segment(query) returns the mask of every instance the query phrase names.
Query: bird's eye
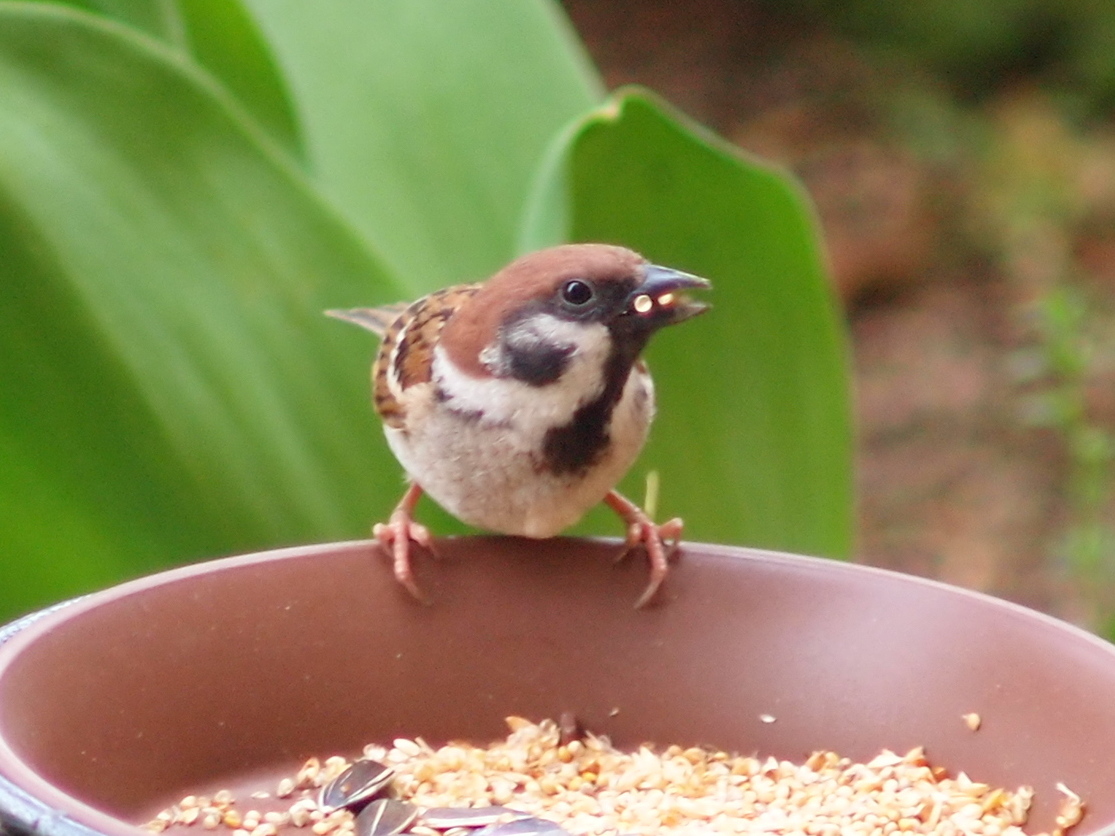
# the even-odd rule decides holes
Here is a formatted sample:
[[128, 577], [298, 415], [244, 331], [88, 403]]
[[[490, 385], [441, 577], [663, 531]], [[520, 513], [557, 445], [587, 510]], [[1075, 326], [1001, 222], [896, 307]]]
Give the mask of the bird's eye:
[[573, 279], [565, 283], [561, 289], [561, 297], [564, 302], [575, 307], [581, 307], [589, 303], [594, 298], [595, 294], [593, 286], [587, 282], [579, 279]]

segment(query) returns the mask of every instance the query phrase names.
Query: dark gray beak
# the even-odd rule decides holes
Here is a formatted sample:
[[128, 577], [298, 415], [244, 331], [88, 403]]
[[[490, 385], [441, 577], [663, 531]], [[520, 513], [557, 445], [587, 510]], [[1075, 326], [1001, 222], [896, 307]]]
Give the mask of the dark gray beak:
[[657, 327], [684, 321], [710, 309], [708, 304], [690, 299], [683, 291], [709, 289], [712, 285], [706, 280], [692, 274], [648, 263], [644, 268], [642, 281], [629, 296], [627, 302], [627, 315], [643, 318], [650, 324]]

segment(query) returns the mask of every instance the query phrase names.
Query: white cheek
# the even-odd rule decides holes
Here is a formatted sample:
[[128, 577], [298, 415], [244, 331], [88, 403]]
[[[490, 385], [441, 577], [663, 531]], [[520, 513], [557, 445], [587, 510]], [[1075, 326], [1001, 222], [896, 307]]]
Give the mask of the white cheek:
[[576, 409], [600, 394], [604, 386], [604, 367], [611, 350], [611, 337], [606, 327], [598, 323], [574, 323], [547, 316], [539, 316], [532, 319], [529, 326], [530, 338], [576, 346], [561, 377], [553, 383], [541, 386], [532, 386], [519, 380], [504, 378], [476, 379], [461, 372], [445, 355], [440, 346], [435, 349], [433, 363], [433, 380], [449, 398], [448, 406], [459, 411], [483, 413], [483, 422], [537, 428], [540, 432], [567, 423]]
[[[529, 343], [544, 343], [552, 345], [578, 345], [585, 353], [590, 353], [600, 348], [607, 350], [610, 344], [610, 338], [606, 327], [599, 323], [583, 323], [560, 319], [548, 314], [536, 314], [524, 319], [512, 327], [506, 337], [508, 342]], [[488, 350], [495, 348], [494, 344]]]

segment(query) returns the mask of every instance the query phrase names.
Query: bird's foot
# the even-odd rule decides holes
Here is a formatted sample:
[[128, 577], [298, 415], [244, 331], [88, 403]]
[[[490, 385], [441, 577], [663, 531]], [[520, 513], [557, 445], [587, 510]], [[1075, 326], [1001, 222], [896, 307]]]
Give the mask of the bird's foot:
[[413, 509], [422, 492], [418, 485], [411, 485], [402, 499], [390, 516], [388, 522], [376, 524], [371, 532], [392, 558], [395, 578], [419, 603], [430, 604], [429, 600], [420, 590], [414, 577], [410, 559], [410, 543], [414, 542], [438, 558], [429, 529], [413, 519]]
[[617, 558], [617, 562], [624, 560], [635, 548], [643, 547], [647, 554], [650, 570], [650, 581], [635, 605], [636, 610], [646, 606], [654, 597], [668, 573], [670, 559], [675, 555], [683, 530], [683, 521], [679, 518], [674, 518], [660, 525], [655, 523], [642, 509], [615, 491], [611, 491], [604, 500], [623, 520], [628, 527], [624, 546]]

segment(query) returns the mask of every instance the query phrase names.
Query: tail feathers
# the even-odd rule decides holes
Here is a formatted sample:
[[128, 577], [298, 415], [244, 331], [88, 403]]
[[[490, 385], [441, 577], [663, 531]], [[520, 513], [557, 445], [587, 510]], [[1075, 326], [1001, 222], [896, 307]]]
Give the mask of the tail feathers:
[[324, 313], [328, 316], [360, 326], [376, 334], [382, 338], [387, 330], [407, 307], [407, 303], [398, 303], [374, 308], [359, 308], [343, 310], [339, 309], [326, 310]]

